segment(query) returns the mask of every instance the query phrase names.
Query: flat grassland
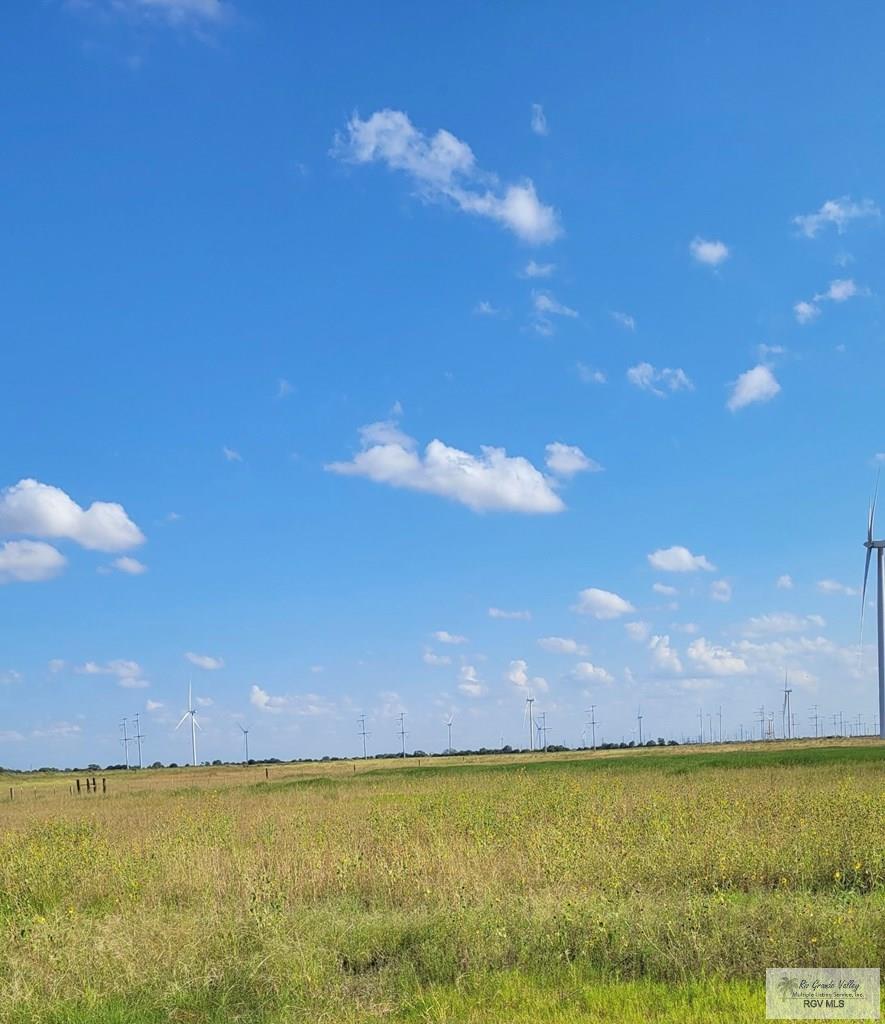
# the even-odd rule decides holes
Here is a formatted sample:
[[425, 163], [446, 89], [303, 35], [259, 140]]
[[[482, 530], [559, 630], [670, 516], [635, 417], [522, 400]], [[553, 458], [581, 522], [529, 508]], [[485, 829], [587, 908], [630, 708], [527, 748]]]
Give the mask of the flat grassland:
[[51, 1024], [226, 1024], [230, 1022], [507, 1022], [746, 1022], [764, 1020], [764, 969], [773, 966], [881, 966], [885, 955], [885, 744], [852, 741], [501, 758], [350, 762], [274, 766], [267, 781], [262, 767], [109, 773], [107, 796], [70, 796], [68, 775], [4, 777], [0, 820], [0, 1021]]

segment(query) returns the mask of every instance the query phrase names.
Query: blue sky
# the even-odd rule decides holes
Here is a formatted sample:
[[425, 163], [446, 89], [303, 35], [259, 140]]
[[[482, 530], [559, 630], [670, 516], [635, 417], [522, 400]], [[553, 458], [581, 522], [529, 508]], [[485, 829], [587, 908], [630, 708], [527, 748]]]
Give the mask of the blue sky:
[[228, 0], [48, 0], [10, 13], [0, 52], [4, 157], [0, 167], [4, 400], [0, 408], [0, 611], [7, 626], [0, 656], [0, 763], [15, 767], [121, 760], [120, 718], [141, 713], [147, 760], [186, 760], [190, 740], [175, 729], [192, 679], [202, 725], [200, 757], [238, 757], [245, 722], [255, 757], [357, 752], [357, 714], [367, 713], [373, 751], [397, 748], [397, 713], [406, 711], [410, 747], [441, 750], [450, 713], [457, 745], [527, 744], [522, 711], [529, 691], [548, 714], [551, 742], [577, 743], [591, 702], [606, 740], [630, 739], [640, 703], [646, 735], [683, 737], [722, 705], [726, 734], [751, 725], [761, 704], [777, 712], [786, 669], [801, 730], [812, 706], [872, 725], [876, 702], [871, 627], [862, 662], [857, 652], [866, 505], [885, 440], [881, 435], [883, 74], [879, 44], [885, 15], [865, 5], [788, 8], [644, 5], [388, 5], [383, 11]]

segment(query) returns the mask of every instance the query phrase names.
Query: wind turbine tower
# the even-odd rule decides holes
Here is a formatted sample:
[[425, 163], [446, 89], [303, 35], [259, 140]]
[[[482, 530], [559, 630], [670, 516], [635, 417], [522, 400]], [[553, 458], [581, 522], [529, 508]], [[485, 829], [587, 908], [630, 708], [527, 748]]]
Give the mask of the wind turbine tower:
[[192, 691], [192, 686], [189, 682], [188, 699], [188, 709], [182, 717], [176, 727], [176, 731], [190, 716], [191, 726], [192, 752], [192, 763], [195, 768], [197, 766], [196, 737], [196, 729], [201, 728], [196, 720], [196, 710], [193, 706]]
[[248, 739], [249, 729], [240, 723], [238, 723], [244, 738], [244, 764], [248, 765], [249, 759]]
[[524, 725], [527, 718], [529, 726], [530, 752], [534, 752], [534, 729], [533, 706], [535, 698], [529, 695], [526, 699], [524, 719]]
[[453, 714], [450, 714], [447, 719], [446, 722], [448, 737], [448, 745], [447, 749], [450, 754], [453, 752], [452, 743], [452, 736]]
[[639, 744], [641, 747], [643, 743], [642, 728], [642, 722], [643, 716], [641, 712], [641, 707], [639, 707], [637, 714], [638, 728]]
[[869, 510], [867, 538], [864, 546], [867, 550], [862, 593], [861, 626], [861, 652], [862, 650], [862, 640], [863, 618], [868, 575], [872, 553], [875, 549], [877, 557], [877, 623], [878, 645], [878, 696], [879, 718], [879, 738], [885, 740], [885, 540], [874, 540], [873, 534], [876, 497], [875, 494]]
[[782, 729], [784, 738], [788, 739], [792, 738], [792, 723], [790, 707], [790, 697], [792, 690], [788, 688], [788, 675], [785, 670], [784, 693], [784, 699], [782, 711], [783, 721], [783, 725]]

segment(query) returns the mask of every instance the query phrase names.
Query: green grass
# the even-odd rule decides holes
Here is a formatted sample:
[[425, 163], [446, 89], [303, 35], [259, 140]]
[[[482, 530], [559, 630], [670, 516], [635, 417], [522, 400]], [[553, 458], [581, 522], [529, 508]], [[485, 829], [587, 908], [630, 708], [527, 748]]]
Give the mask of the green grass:
[[261, 768], [112, 776], [107, 797], [69, 797], [67, 780], [49, 777], [0, 810], [0, 1021], [13, 1024], [84, 1023], [365, 1022], [755, 1021], [764, 1019], [763, 971], [769, 966], [873, 966], [885, 962], [885, 752], [881, 746], [854, 744], [725, 750], [642, 750], [624, 753], [391, 764], [274, 767], [267, 782]]

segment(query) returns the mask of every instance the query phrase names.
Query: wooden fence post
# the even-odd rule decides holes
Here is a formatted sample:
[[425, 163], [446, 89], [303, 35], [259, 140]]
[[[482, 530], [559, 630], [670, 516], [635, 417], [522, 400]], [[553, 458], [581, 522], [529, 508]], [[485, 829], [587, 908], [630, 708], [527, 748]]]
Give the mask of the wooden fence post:
[[76, 789], [77, 795], [81, 795], [81, 781], [78, 777], [76, 780]]
[[107, 787], [106, 778], [102, 776], [102, 791], [104, 795], [107, 791]]

